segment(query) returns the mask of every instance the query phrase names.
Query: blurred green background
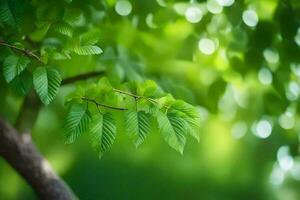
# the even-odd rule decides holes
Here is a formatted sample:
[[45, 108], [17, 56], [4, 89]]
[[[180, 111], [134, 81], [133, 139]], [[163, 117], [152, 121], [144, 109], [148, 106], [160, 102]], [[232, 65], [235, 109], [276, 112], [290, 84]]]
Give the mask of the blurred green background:
[[[127, 80], [148, 79], [154, 80], [166, 91], [172, 93], [176, 97], [199, 107], [201, 115], [201, 137], [200, 144], [190, 139], [182, 156], [166, 145], [160, 135], [155, 130], [139, 149], [135, 149], [128, 137], [120, 131], [112, 149], [100, 159], [90, 146], [88, 137], [84, 136], [74, 145], [64, 145], [63, 128], [66, 111], [64, 104], [64, 97], [74, 90], [75, 86], [63, 87], [54, 102], [49, 106], [42, 108], [33, 130], [33, 139], [42, 153], [79, 197], [84, 200], [105, 199], [152, 199], [253, 200], [300, 200], [299, 112], [300, 80], [300, 0], [200, 0], [196, 1], [154, 0], [108, 0], [38, 1], [32, 0], [30, 4], [34, 10], [44, 6], [48, 7], [46, 13], [50, 16], [62, 8], [80, 9], [82, 13], [81, 17], [75, 25], [79, 31], [89, 29], [99, 30], [101, 35], [99, 45], [105, 52], [99, 56], [74, 56], [69, 60], [54, 61], [62, 73], [66, 77], [89, 71], [105, 69], [110, 80], [117, 83]], [[0, 157], [0, 199], [37, 199], [30, 186]], [[23, 99], [0, 77], [1, 105], [0, 114], [10, 121], [14, 122]], [[55, 33], [48, 33], [40, 38], [31, 37], [43, 46], [54, 41]], [[36, 28], [29, 19], [37, 19], [29, 13], [24, 17], [29, 20], [22, 25], [31, 27], [20, 34], [20, 38]], [[58, 41], [65, 41], [62, 36]], [[4, 35], [3, 25], [0, 29]]]

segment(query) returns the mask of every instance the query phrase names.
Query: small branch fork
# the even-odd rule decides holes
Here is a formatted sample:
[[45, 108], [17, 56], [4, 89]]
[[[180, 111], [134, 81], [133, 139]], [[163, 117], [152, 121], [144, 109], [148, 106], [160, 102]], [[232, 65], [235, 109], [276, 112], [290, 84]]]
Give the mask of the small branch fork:
[[0, 40], [0, 45], [5, 46], [13, 50], [14, 50], [18, 51], [29, 57], [32, 57], [38, 61], [38, 62], [43, 63], [41, 59], [38, 55], [35, 54], [31, 51], [27, 49], [21, 48], [14, 45], [9, 44], [5, 42], [2, 40]]
[[[103, 75], [106, 72], [102, 71], [97, 71], [95, 72], [90, 72], [63, 79], [61, 85], [66, 85], [79, 81], [84, 80], [95, 77]], [[4, 46], [16, 51], [18, 51], [22, 53], [28, 57], [31, 57], [35, 59], [39, 62], [44, 64], [40, 57], [36, 54], [35, 54], [31, 51], [27, 49], [21, 48], [17, 46], [10, 44], [9, 44], [4, 41], [0, 39], [0, 46]]]
[[[156, 100], [152, 98], [147, 97], [133, 94], [129, 92], [117, 89], [114, 88], [113, 91], [118, 92], [118, 93], [133, 97], [136, 101], [140, 99], [144, 99], [154, 104], [156, 104], [160, 105], [160, 103]], [[166, 106], [162, 106], [166, 108], [168, 107]]]
[[93, 103], [98, 107], [103, 107], [115, 110], [118, 110], [123, 111], [128, 110], [127, 108], [123, 108], [111, 106], [97, 102], [96, 100], [87, 98], [86, 97], [82, 97], [82, 100]]
[[[85, 74], [81, 74], [73, 77], [66, 78], [62, 81], [61, 85], [65, 85], [73, 83], [79, 81], [84, 80], [98, 76], [102, 75], [106, 72], [102, 71], [98, 71], [100, 72], [90, 72]], [[27, 49], [18, 47], [14, 45], [10, 44], [7, 43], [2, 40], [0, 40], [0, 45], [5, 46], [13, 50], [16, 50], [20, 52], [29, 57], [32, 57], [38, 61], [42, 63], [43, 63], [40, 57], [31, 51]], [[129, 96], [133, 97], [135, 99], [136, 103], [140, 99], [144, 99], [154, 104], [160, 104], [157, 100], [143, 96], [133, 94], [129, 92], [113, 88], [113, 91]], [[82, 99], [93, 103], [99, 107], [99, 106], [117, 110], [129, 110], [126, 108], [120, 108], [107, 105], [99, 103], [92, 99], [90, 99], [83, 97]], [[165, 107], [168, 109], [168, 107], [164, 106]]]
[[[136, 105], [136, 112], [137, 110], [137, 103], [139, 99], [145, 99], [151, 103], [160, 105], [160, 104], [157, 100], [143, 96], [133, 94], [129, 92], [113, 88], [113, 91], [118, 92], [118, 93], [126, 95], [134, 98]], [[90, 102], [96, 105], [99, 110], [99, 107], [103, 107], [115, 110], [124, 111], [129, 109], [127, 108], [116, 107], [104, 104], [98, 102], [94, 99], [92, 99], [85, 97], [80, 98], [85, 101]], [[169, 109], [170, 108], [166, 106], [162, 106], [165, 107], [167, 109]]]

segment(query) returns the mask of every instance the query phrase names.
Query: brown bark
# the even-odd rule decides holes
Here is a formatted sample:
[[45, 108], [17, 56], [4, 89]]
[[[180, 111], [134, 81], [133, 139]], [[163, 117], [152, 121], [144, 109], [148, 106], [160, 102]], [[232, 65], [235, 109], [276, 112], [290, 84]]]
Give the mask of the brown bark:
[[0, 118], [0, 156], [3, 156], [10, 165], [18, 172], [23, 176], [26, 181], [30, 184], [37, 194], [40, 199], [51, 200], [67, 200], [76, 199], [75, 195], [72, 192], [66, 184], [56, 174], [53, 170], [48, 162], [43, 157], [32, 142], [30, 134], [18, 134], [16, 130], [7, 123], [4, 119]]

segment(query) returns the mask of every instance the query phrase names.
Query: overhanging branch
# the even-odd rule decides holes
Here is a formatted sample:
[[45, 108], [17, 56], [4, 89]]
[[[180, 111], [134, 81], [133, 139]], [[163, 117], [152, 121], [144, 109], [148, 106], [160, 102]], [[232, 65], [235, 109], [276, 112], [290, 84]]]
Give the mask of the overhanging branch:
[[9, 48], [20, 52], [29, 57], [32, 57], [41, 63], [43, 63], [41, 59], [38, 55], [35, 54], [31, 51], [27, 49], [21, 48], [11, 44], [9, 44], [1, 40], [0, 41], [0, 45], [5, 46]]

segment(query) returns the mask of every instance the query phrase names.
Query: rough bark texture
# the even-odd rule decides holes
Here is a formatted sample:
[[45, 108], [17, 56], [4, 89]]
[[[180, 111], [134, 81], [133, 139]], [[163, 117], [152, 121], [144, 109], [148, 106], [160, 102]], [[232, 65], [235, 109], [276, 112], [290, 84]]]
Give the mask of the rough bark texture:
[[72, 192], [69, 188], [55, 173], [52, 169], [50, 165], [42, 156], [31, 141], [31, 136], [28, 134], [18, 134], [16, 130], [9, 125], [5, 120], [0, 118], [0, 156], [3, 156], [12, 167], [23, 176], [25, 180], [29, 183], [38, 195], [40, 199], [51, 200], [67, 200], [76, 199], [75, 195]]

